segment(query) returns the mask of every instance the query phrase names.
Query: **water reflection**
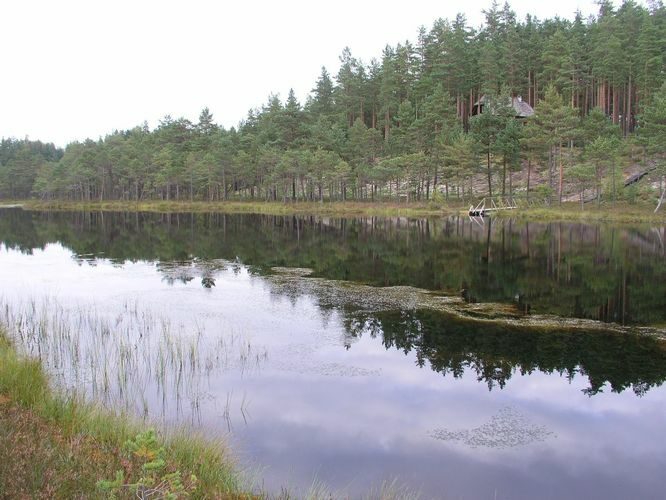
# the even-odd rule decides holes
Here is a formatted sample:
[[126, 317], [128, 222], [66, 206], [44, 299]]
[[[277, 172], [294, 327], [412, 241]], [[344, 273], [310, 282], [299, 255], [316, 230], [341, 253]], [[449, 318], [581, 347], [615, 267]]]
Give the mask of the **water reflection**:
[[642, 396], [651, 388], [661, 386], [666, 378], [666, 349], [663, 343], [651, 338], [607, 332], [556, 331], [486, 323], [482, 325], [426, 310], [411, 311], [389, 311], [372, 314], [353, 314], [347, 324], [349, 333], [352, 338], [364, 335], [380, 336], [386, 349], [397, 349], [406, 353], [415, 352], [418, 365], [422, 367], [429, 365], [434, 371], [461, 379], [467, 371], [473, 373], [478, 381], [486, 384], [489, 390], [505, 387], [509, 380], [517, 373], [523, 376], [538, 371], [545, 373], [556, 373], [570, 380], [579, 375], [587, 378], [589, 386], [582, 390], [590, 396], [600, 393], [608, 383], [612, 392], [621, 392], [630, 388], [637, 396]]
[[[172, 230], [182, 241], [169, 245], [149, 243], [163, 230], [161, 221], [149, 218], [162, 229], [146, 227], [146, 256], [159, 251], [179, 258], [118, 258], [128, 237], [119, 232], [102, 251], [109, 258], [74, 258], [70, 250], [57, 243], [18, 252], [0, 246], [0, 295], [4, 296], [3, 314], [21, 312], [23, 320], [7, 319], [13, 325], [35, 324], [24, 343], [78, 388], [92, 387], [95, 397], [129, 401], [129, 409], [177, 423], [189, 420], [211, 434], [228, 433], [241, 462], [258, 469], [268, 491], [279, 492], [283, 485], [304, 493], [316, 477], [344, 496], [357, 498], [392, 477], [431, 498], [589, 498], [659, 498], [666, 486], [663, 474], [666, 400], [663, 348], [652, 339], [603, 331], [564, 327], [540, 331], [509, 298], [509, 305], [498, 313], [504, 321], [494, 324], [478, 315], [489, 313], [480, 298], [477, 304], [463, 304], [457, 284], [451, 297], [406, 286], [380, 288], [319, 278], [330, 265], [350, 266], [368, 262], [350, 228], [365, 222], [345, 221], [348, 242], [331, 248], [341, 252], [318, 268], [309, 261], [317, 238], [299, 255], [311, 228], [303, 219], [285, 219], [287, 228], [259, 218], [272, 237], [252, 232], [259, 242], [274, 241], [275, 249], [254, 249], [236, 242], [211, 243], [208, 257], [198, 243], [184, 243], [197, 232]], [[412, 238], [413, 223], [398, 219], [386, 227], [396, 234], [383, 245], [370, 238], [384, 267], [391, 257], [387, 249], [401, 248], [404, 237]], [[43, 297], [57, 297], [50, 323], [35, 313]], [[36, 224], [42, 242], [63, 230], [62, 222]], [[74, 246], [99, 239], [91, 229], [69, 235]], [[468, 319], [446, 313], [442, 307], [453, 301], [469, 309]], [[277, 263], [297, 263], [305, 267], [277, 269], [268, 265], [270, 252]], [[445, 242], [432, 223], [430, 229], [431, 246]], [[216, 281], [213, 288], [202, 286], [207, 277]], [[651, 253], [650, 267], [661, 269]], [[466, 277], [471, 291], [479, 283]], [[297, 230], [296, 243], [285, 236]], [[408, 261], [406, 253], [394, 265]]]
[[[666, 252], [664, 246], [666, 230], [663, 226], [622, 227], [565, 223], [540, 224], [490, 219], [482, 227], [464, 218], [430, 219], [378, 218], [339, 219], [318, 217], [206, 214], [94, 213], [49, 213], [25, 212], [19, 209], [1, 209], [0, 214], [0, 237], [7, 246], [28, 252], [58, 240], [86, 261], [98, 255], [119, 262], [145, 260], [165, 263], [178, 262], [202, 263], [216, 259], [236, 260], [264, 272], [275, 266], [312, 268], [316, 276], [383, 286], [406, 285], [463, 296], [470, 302], [499, 302], [515, 304], [522, 312], [592, 319], [623, 324], [653, 324], [666, 322]], [[202, 286], [212, 285], [209, 280], [202, 280]], [[188, 278], [168, 276], [167, 280]]]

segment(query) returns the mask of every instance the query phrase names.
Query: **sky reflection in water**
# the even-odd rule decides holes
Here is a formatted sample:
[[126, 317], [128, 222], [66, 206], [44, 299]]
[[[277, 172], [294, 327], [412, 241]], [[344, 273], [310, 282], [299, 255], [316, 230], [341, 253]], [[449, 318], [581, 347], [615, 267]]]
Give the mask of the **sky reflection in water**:
[[[103, 259], [77, 259], [70, 250], [55, 243], [27, 254], [1, 247], [0, 252], [0, 294], [7, 305], [26, 304], [32, 299], [53, 298], [66, 310], [94, 309], [101, 317], [118, 318], [130, 303], [158, 318], [168, 318], [178, 336], [192, 337], [204, 331], [201, 351], [221, 348], [210, 339], [225, 338], [234, 361], [246, 356], [245, 363], [230, 363], [199, 372], [196, 401], [176, 401], [172, 393], [164, 402], [153, 380], [146, 383], [145, 396], [150, 415], [170, 422], [189, 421], [213, 434], [228, 434], [241, 459], [259, 473], [269, 491], [285, 485], [303, 493], [316, 477], [337, 491], [356, 496], [393, 477], [429, 498], [662, 498], [665, 485], [666, 391], [657, 382], [639, 398], [631, 389], [616, 393], [607, 385], [592, 397], [585, 392], [591, 384], [585, 374], [544, 373], [537, 369], [526, 375], [514, 368], [504, 387], [492, 389], [469, 367], [458, 378], [432, 370], [428, 361], [419, 369], [416, 351], [383, 346], [381, 335], [351, 335], [345, 326], [354, 313], [343, 304], [323, 311], [316, 296], [283, 294], [278, 283], [235, 262], [164, 264], [146, 261], [116, 263]], [[498, 446], [482, 439], [437, 439], [432, 435], [467, 436], [498, 418], [508, 419], [509, 445], [519, 434], [519, 446]], [[201, 284], [204, 277], [213, 277], [215, 285], [208, 289]], [[522, 434], [535, 431], [536, 440]], [[182, 275], [195, 279], [168, 279]]]

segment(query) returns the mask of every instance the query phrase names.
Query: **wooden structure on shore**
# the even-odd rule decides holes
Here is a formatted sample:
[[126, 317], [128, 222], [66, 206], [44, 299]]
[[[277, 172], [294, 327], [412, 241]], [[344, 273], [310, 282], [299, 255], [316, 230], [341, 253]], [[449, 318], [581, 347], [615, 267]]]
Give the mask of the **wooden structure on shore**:
[[624, 183], [624, 187], [628, 187], [632, 184], [636, 183], [653, 171], [657, 168], [656, 166], [652, 166], [646, 170], [639, 172], [638, 173], [631, 176], [627, 179], [626, 179]]
[[475, 208], [472, 204], [469, 209], [469, 217], [484, 217], [490, 213], [505, 210], [510, 210], [517, 209], [517, 206], [512, 198], [505, 201], [499, 198], [496, 204], [492, 197], [488, 206], [486, 204], [486, 198], [483, 198]]
[[[645, 177], [657, 168], [656, 166], [652, 166], [645, 170], [641, 171], [627, 178], [624, 182], [624, 188], [626, 188], [641, 181]], [[587, 203], [592, 202], [597, 200], [598, 196], [596, 193], [592, 195], [584, 198], [583, 203]]]
[[[527, 102], [523, 101], [522, 96], [510, 97], [510, 103], [508, 97], [505, 104], [511, 106], [514, 110], [516, 119], [524, 119], [534, 115], [534, 110]], [[472, 109], [472, 116], [480, 114], [484, 112], [484, 108], [489, 104], [489, 99], [486, 95], [482, 95], [478, 101], [474, 105]]]

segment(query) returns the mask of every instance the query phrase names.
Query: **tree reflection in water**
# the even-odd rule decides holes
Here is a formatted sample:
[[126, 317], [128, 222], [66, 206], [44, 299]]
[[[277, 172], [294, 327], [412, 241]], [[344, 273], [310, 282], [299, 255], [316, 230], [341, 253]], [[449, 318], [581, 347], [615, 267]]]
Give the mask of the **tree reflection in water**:
[[516, 327], [485, 322], [481, 324], [429, 310], [373, 312], [372, 314], [353, 313], [347, 322], [349, 336], [348, 345], [352, 346], [354, 338], [365, 334], [380, 338], [387, 349], [395, 348], [406, 353], [414, 351], [421, 368], [428, 364], [434, 371], [460, 379], [467, 370], [475, 373], [478, 381], [486, 383], [489, 389], [503, 388], [515, 374], [525, 375], [537, 370], [546, 373], [557, 373], [571, 380], [578, 375], [587, 377], [590, 386], [583, 391], [591, 396], [603, 391], [606, 386], [618, 393], [630, 388], [638, 396], [642, 396], [650, 389], [661, 385], [666, 379], [666, 346], [653, 338], [609, 332], [591, 332], [568, 330], [541, 332], [535, 328]]

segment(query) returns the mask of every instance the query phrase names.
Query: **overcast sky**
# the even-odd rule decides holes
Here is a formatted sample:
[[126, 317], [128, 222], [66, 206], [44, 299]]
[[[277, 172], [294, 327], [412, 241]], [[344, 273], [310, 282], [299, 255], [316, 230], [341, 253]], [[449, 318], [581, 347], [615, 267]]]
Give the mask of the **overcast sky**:
[[[437, 17], [451, 18], [462, 11], [472, 26], [478, 27], [491, 0], [406, 1], [340, 0], [326, 2], [287, 0], [230, 2], [197, 0], [168, 1], [124, 0], [3, 0], [0, 44], [3, 49], [0, 79], [0, 137], [41, 139], [61, 145], [88, 137], [95, 139], [117, 129], [127, 129], [147, 121], [152, 129], [165, 114], [196, 120], [202, 107], [209, 106], [217, 123], [230, 128], [246, 116], [248, 109], [262, 106], [271, 91], [285, 97], [291, 87], [303, 101], [313, 86], [323, 64], [335, 76], [343, 47], [349, 46], [354, 56], [366, 62], [381, 55], [382, 47], [409, 39], [414, 41], [420, 24], [429, 28]], [[586, 16], [599, 10], [592, 0], [560, 0], [556, 2], [513, 0], [510, 4], [521, 20], [529, 12], [542, 19], [556, 16], [572, 18], [577, 8]]]

